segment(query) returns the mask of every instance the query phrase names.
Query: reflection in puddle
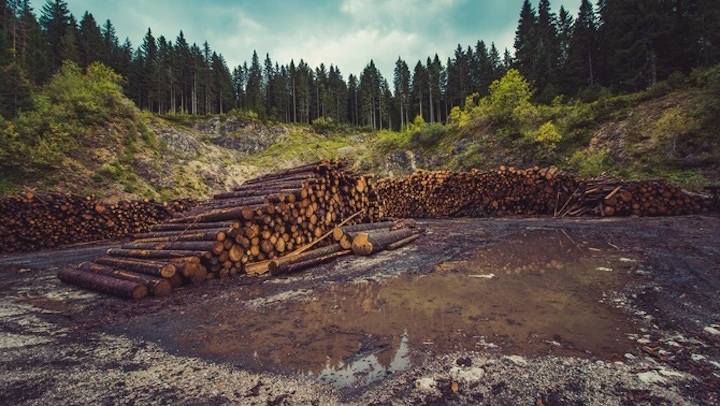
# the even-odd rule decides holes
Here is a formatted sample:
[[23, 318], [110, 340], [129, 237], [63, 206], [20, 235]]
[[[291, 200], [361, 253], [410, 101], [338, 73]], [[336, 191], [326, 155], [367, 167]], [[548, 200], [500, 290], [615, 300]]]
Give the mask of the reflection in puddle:
[[[387, 363], [382, 362], [376, 353], [345, 362], [341, 361], [336, 365], [330, 365], [330, 359], [325, 367], [317, 376], [320, 381], [331, 384], [337, 388], [344, 388], [352, 385], [357, 386], [363, 386], [381, 379], [387, 375], [408, 369], [411, 364], [409, 357], [410, 353], [408, 334], [404, 332], [400, 340], [400, 342], [391, 360]], [[388, 354], [391, 352], [387, 349], [380, 352]], [[313, 376], [312, 371], [308, 375]]]
[[[182, 352], [240, 363], [246, 368], [279, 371], [300, 371], [339, 388], [364, 385], [410, 367], [414, 357], [433, 356], [456, 350], [497, 350], [507, 353], [527, 355], [564, 355], [616, 360], [630, 348], [625, 334], [635, 332], [631, 323], [619, 312], [601, 303], [604, 291], [618, 289], [628, 283], [632, 260], [605, 239], [581, 237], [554, 230], [531, 230], [453, 262], [438, 264], [434, 273], [423, 275], [405, 275], [379, 282], [373, 280], [347, 285], [334, 284], [316, 289], [310, 301], [287, 300], [256, 309], [239, 306], [225, 309], [208, 320], [180, 327], [168, 322], [156, 327], [164, 333], [163, 341], [177, 342]], [[490, 279], [477, 276], [497, 275]]]

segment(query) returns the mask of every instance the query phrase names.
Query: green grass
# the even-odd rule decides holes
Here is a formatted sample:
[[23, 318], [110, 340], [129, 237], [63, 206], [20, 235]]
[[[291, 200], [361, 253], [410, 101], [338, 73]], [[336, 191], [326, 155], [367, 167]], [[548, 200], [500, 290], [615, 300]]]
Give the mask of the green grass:
[[339, 150], [346, 147], [356, 146], [353, 142], [353, 137], [340, 134], [320, 135], [313, 132], [299, 131], [297, 127], [291, 127], [291, 132], [289, 137], [284, 141], [273, 145], [259, 153], [248, 156], [245, 162], [256, 166], [270, 168], [276, 168], [283, 162], [294, 161], [309, 162], [324, 159], [335, 159], [340, 158]]

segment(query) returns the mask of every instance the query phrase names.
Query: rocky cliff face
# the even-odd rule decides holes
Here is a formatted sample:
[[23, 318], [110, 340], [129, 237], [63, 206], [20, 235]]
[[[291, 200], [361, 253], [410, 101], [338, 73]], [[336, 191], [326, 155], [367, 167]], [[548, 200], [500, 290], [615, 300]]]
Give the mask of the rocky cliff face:
[[284, 127], [279, 125], [267, 126], [258, 122], [235, 118], [229, 118], [223, 121], [218, 117], [214, 117], [206, 121], [198, 123], [193, 127], [210, 142], [221, 147], [247, 154], [257, 153], [261, 152], [270, 146], [284, 141], [288, 138], [289, 134], [288, 130]]

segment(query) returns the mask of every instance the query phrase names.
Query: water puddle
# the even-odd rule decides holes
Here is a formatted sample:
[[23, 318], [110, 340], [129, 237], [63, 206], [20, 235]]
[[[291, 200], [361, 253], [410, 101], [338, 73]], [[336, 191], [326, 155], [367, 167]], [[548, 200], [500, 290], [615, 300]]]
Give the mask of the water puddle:
[[456, 350], [495, 351], [508, 354], [535, 355], [562, 355], [617, 360], [632, 346], [625, 334], [635, 332], [632, 323], [620, 312], [600, 302], [604, 292], [621, 288], [630, 281], [634, 257], [622, 251], [605, 237], [590, 238], [553, 230], [529, 230], [480, 251], [468, 251], [467, 257], [436, 265], [434, 273], [423, 275], [405, 275], [380, 281], [372, 280], [345, 285], [335, 284], [313, 290], [309, 299], [283, 301], [252, 310], [240, 305], [218, 309], [203, 308], [194, 315], [185, 315], [184, 323], [157, 319], [152, 326], [136, 326], [146, 332], [152, 327], [160, 340], [186, 354], [228, 361], [250, 369], [300, 372], [339, 388], [363, 386], [410, 367], [419, 357], [434, 356]]

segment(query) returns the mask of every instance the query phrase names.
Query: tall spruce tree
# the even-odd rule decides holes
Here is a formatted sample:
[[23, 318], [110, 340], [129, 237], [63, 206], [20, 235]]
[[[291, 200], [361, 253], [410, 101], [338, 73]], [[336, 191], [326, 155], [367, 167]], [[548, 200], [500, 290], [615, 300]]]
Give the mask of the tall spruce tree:
[[565, 64], [565, 71], [566, 73], [564, 90], [569, 94], [573, 94], [583, 89], [596, 83], [596, 70], [598, 66], [598, 25], [597, 18], [594, 12], [593, 7], [589, 0], [582, 0], [578, 14], [574, 24], [569, 46], [567, 60]]
[[148, 109], [154, 111], [157, 100], [157, 88], [156, 73], [158, 60], [157, 43], [150, 28], [148, 28], [138, 52], [139, 66], [141, 66], [139, 81], [141, 82], [139, 88], [140, 92], [139, 97], [140, 102], [139, 107]]
[[535, 58], [537, 51], [537, 16], [529, 0], [524, 0], [519, 19], [514, 41], [515, 55], [514, 59], [515, 65], [522, 74], [527, 78], [534, 77]]
[[558, 83], [561, 88], [567, 76], [566, 65], [569, 53], [570, 44], [573, 36], [574, 20], [571, 14], [562, 5], [558, 13], [557, 22], [558, 49], [559, 53], [558, 64], [558, 75], [559, 73]]
[[259, 58], [256, 51], [253, 51], [251, 62], [248, 73], [246, 89], [248, 104], [248, 108], [263, 117], [265, 117], [265, 109], [263, 97], [263, 73], [260, 65]]
[[25, 33], [25, 45], [20, 57], [20, 64], [30, 83], [36, 85], [42, 85], [51, 77], [53, 70], [49, 46], [45, 39], [45, 35], [32, 10], [29, 5], [29, 1], [24, 1], [21, 17], [20, 15]]
[[104, 50], [104, 40], [101, 30], [92, 14], [86, 11], [80, 22], [79, 29], [79, 36], [78, 40], [80, 57], [80, 66], [85, 68], [95, 61], [100, 61], [106, 64], [108, 63]]
[[351, 73], [348, 78], [348, 99], [347, 103], [348, 109], [348, 115], [350, 123], [355, 126], [359, 125], [359, 117], [358, 84], [357, 77]]
[[410, 71], [406, 62], [402, 59], [399, 56], [395, 64], [393, 80], [395, 96], [399, 109], [399, 122], [400, 128], [405, 128], [409, 123], [409, 111], [410, 89]]
[[427, 70], [419, 59], [414, 68], [411, 87], [412, 97], [413, 101], [416, 103], [413, 107], [413, 117], [420, 116], [427, 122], [430, 118], [426, 115], [428, 112], [426, 93], [428, 88], [429, 80]]
[[63, 61], [70, 61], [79, 65], [81, 62], [81, 57], [79, 45], [79, 33], [77, 27], [75, 18], [71, 15], [70, 18], [70, 26], [68, 26], [66, 31], [60, 42], [60, 59]]
[[664, 48], [672, 31], [672, 15], [674, 7], [674, 0], [606, 0], [601, 3], [600, 11], [602, 22], [599, 32], [601, 50], [605, 59], [605, 68], [603, 72], [603, 80], [617, 89], [625, 91], [632, 91], [646, 88], [669, 74], [668, 53], [673, 51]]
[[549, 102], [556, 96], [558, 91], [557, 86], [559, 75], [558, 68], [561, 52], [557, 29], [556, 16], [552, 13], [549, 0], [540, 0], [538, 8], [537, 31], [537, 39], [531, 79], [539, 91], [538, 97], [544, 102]]
[[62, 53], [61, 44], [68, 30], [71, 26], [71, 15], [68, 8], [67, 2], [63, 0], [48, 0], [42, 8], [40, 23], [45, 33], [46, 40], [50, 47], [51, 60], [55, 69], [59, 68], [62, 62]]

